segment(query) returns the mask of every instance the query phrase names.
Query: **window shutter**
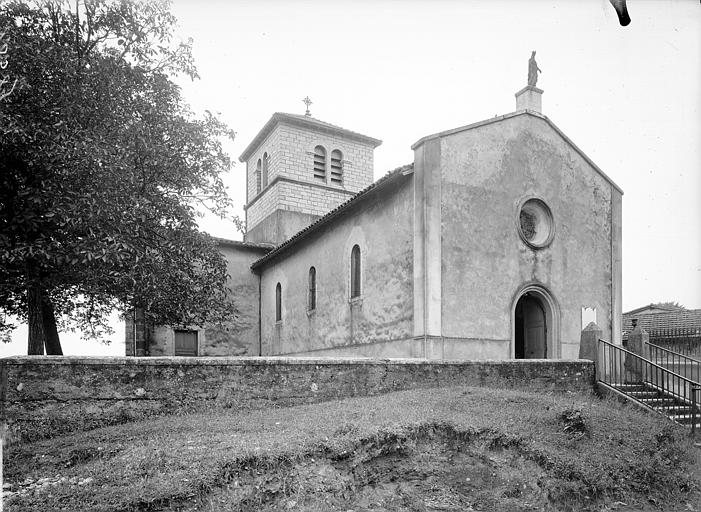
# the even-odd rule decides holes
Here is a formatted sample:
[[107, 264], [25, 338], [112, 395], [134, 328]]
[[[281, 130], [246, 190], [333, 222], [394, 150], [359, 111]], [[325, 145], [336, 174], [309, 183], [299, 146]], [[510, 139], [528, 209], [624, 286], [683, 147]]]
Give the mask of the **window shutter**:
[[262, 185], [264, 189], [268, 184], [268, 171], [269, 157], [267, 152], [265, 152], [263, 156], [262, 163]]
[[262, 168], [261, 159], [258, 159], [256, 167], [256, 193], [260, 193], [261, 189], [261, 170]]
[[326, 151], [323, 146], [317, 145], [314, 150], [313, 173], [314, 178], [326, 181]]
[[330, 174], [330, 178], [331, 182], [339, 184], [343, 184], [343, 157], [341, 151], [335, 150], [331, 153], [330, 168], [331, 166]]

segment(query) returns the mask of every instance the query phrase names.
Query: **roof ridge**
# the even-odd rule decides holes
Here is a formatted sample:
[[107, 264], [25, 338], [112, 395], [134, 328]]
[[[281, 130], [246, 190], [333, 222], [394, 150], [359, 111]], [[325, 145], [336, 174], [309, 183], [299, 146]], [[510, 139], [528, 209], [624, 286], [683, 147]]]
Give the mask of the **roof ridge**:
[[310, 116], [280, 112], [275, 112], [254, 137], [243, 152], [239, 157], [239, 162], [244, 162], [262, 143], [279, 122], [283, 122], [303, 124], [309, 127], [314, 126], [320, 129], [326, 129], [341, 132], [347, 137], [376, 147], [382, 144], [381, 140], [314, 118]]
[[250, 242], [243, 240], [236, 240], [220, 237], [209, 235], [211, 238], [217, 242], [225, 244], [243, 246], [262, 249], [267, 250], [271, 250], [275, 247], [271, 244], [262, 243], [256, 242]]

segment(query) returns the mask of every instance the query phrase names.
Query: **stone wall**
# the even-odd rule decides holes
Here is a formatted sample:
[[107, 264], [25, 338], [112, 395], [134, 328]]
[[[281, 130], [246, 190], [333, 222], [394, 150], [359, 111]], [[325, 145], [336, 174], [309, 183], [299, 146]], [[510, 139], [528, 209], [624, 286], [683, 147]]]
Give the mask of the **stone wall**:
[[24, 356], [0, 359], [0, 411], [11, 441], [28, 441], [158, 415], [231, 408], [240, 410], [311, 403], [356, 396], [367, 396], [407, 389], [462, 385], [501, 387], [550, 391], [591, 392], [594, 381], [594, 363], [581, 360], [527, 360], [464, 362], [386, 359], [236, 358], [97, 358], [49, 356], [45, 357]]
[[[246, 213], [247, 229], [255, 235], [255, 227], [277, 210], [287, 210], [321, 216], [373, 182], [373, 145], [338, 134], [332, 134], [308, 128], [302, 128], [280, 122], [247, 160], [247, 198]], [[326, 180], [314, 179], [313, 162], [314, 149], [318, 144], [325, 148], [327, 165]], [[340, 185], [330, 180], [330, 158], [333, 150], [341, 150], [343, 157], [343, 181]], [[258, 159], [263, 159], [266, 152], [269, 158], [267, 187], [258, 192], [256, 172]], [[267, 240], [279, 243], [286, 238]], [[279, 178], [285, 178], [292, 181], [275, 181]], [[261, 240], [257, 237], [250, 240]]]

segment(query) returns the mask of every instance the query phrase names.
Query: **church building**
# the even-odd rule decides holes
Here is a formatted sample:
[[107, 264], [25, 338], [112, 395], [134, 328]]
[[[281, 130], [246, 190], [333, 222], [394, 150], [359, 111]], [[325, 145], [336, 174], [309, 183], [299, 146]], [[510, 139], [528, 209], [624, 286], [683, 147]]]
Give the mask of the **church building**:
[[227, 260], [239, 314], [229, 325], [182, 331], [157, 326], [146, 341], [136, 339], [133, 321], [127, 324], [127, 355], [356, 356], [443, 359], [578, 358], [583, 310], [593, 313], [605, 339], [621, 344], [621, 189], [541, 111], [542, 90], [532, 84], [517, 92], [515, 112], [422, 137], [412, 145], [415, 161], [394, 169], [373, 183], [373, 151], [382, 141], [305, 115], [275, 113], [239, 157], [246, 167], [246, 232], [243, 241], [220, 240], [220, 247]]

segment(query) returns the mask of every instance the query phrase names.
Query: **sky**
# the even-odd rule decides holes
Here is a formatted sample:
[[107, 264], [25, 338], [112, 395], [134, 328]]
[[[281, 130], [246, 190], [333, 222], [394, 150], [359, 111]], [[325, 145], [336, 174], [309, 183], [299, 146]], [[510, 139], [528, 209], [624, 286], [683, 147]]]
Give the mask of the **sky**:
[[[226, 178], [238, 215], [242, 217], [245, 198], [245, 165], [237, 161], [240, 154], [274, 112], [304, 113], [303, 97], [310, 97], [312, 117], [383, 140], [375, 152], [375, 180], [396, 167], [414, 161], [410, 146], [423, 136], [515, 111], [514, 93], [526, 85], [528, 59], [533, 49], [542, 72], [536, 85], [543, 90], [543, 112], [623, 190], [623, 312], [657, 301], [676, 301], [689, 308], [701, 308], [701, 6], [697, 0], [628, 0], [631, 25], [622, 28], [608, 0], [551, 1], [541, 0], [450, 0], [214, 1], [174, 0], [171, 12], [179, 19], [179, 37], [192, 39], [200, 80], [178, 79], [184, 97], [195, 112], [215, 111], [238, 135], [226, 148], [236, 163]], [[116, 334], [111, 345], [79, 341], [75, 335], [63, 335], [64, 354], [124, 355], [123, 330], [115, 316]], [[235, 239], [243, 237], [230, 222], [206, 216], [200, 226], [214, 236]], [[26, 353], [26, 329], [19, 329], [12, 344], [0, 346], [0, 356]]]

